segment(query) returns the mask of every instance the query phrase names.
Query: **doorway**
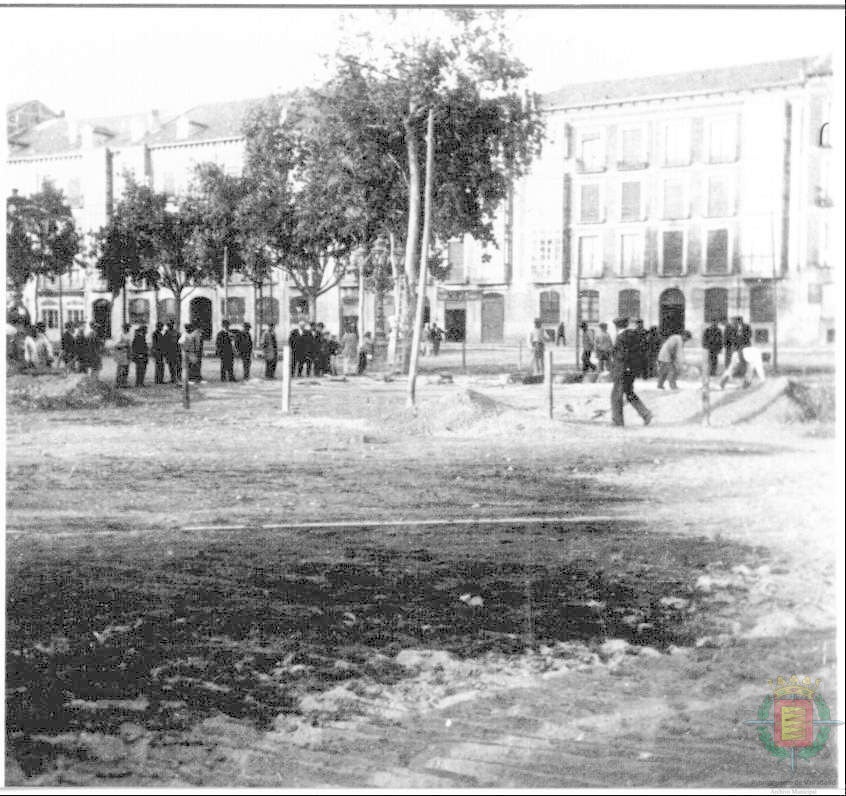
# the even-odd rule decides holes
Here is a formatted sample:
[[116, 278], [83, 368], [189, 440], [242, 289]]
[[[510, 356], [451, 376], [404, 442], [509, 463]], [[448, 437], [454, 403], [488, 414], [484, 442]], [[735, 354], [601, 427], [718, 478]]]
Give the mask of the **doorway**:
[[663, 338], [682, 332], [685, 324], [685, 301], [683, 293], [678, 288], [671, 288], [662, 292], [659, 301], [660, 333]]

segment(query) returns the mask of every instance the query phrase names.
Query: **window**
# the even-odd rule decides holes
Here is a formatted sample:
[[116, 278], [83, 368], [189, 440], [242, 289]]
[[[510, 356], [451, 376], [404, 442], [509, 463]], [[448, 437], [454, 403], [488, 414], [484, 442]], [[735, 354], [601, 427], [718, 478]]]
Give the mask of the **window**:
[[620, 163], [621, 167], [632, 166], [645, 165], [646, 158], [644, 145], [645, 139], [644, 131], [642, 127], [634, 127], [630, 128], [623, 128], [620, 133]]
[[671, 166], [689, 165], [691, 160], [690, 123], [686, 120], [675, 120], [664, 124], [664, 143], [665, 147], [664, 158], [664, 165]]
[[589, 323], [598, 323], [599, 319], [599, 292], [595, 290], [584, 290], [579, 293], [580, 307], [580, 320]]
[[707, 125], [708, 147], [708, 160], [712, 163], [734, 162], [737, 158], [737, 118], [732, 116], [709, 120]]
[[85, 318], [83, 309], [79, 308], [80, 309], [71, 309], [67, 310], [67, 321], [75, 324], [79, 323], [83, 323]]
[[600, 206], [600, 188], [599, 184], [587, 184], [581, 186], [580, 202], [580, 219], [581, 223], [597, 223], [601, 221]]
[[48, 329], [59, 329], [59, 314], [57, 309], [44, 309], [41, 314], [42, 316], [42, 320], [46, 325]]
[[724, 229], [715, 229], [707, 231], [706, 262], [706, 273], [711, 274], [728, 274], [729, 272], [728, 230]]
[[175, 322], [177, 314], [177, 303], [175, 298], [166, 298], [158, 301], [157, 308], [157, 320], [162, 323], [171, 322]]
[[724, 287], [706, 288], [704, 298], [704, 323], [710, 323], [714, 321], [721, 322], [725, 322], [728, 317], [728, 291]]
[[729, 178], [722, 176], [714, 176], [709, 178], [708, 183], [708, 205], [707, 212], [709, 217], [724, 217], [733, 215], [731, 207], [730, 190], [730, 183]]
[[584, 236], [579, 238], [579, 260], [582, 277], [601, 277], [603, 274], [603, 263], [599, 236]]
[[668, 230], [663, 232], [662, 244], [662, 271], [663, 275], [682, 275], [684, 268], [684, 250], [685, 236], [683, 231]]
[[463, 282], [465, 279], [464, 254], [464, 249], [463, 240], [453, 240], [448, 243], [447, 255], [449, 270], [446, 281], [451, 282]]
[[245, 300], [241, 297], [230, 297], [221, 300], [221, 313], [224, 319], [228, 319], [231, 323], [238, 324], [243, 324], [245, 319]]
[[621, 197], [621, 221], [639, 221], [643, 219], [643, 215], [641, 205], [641, 183], [637, 181], [622, 182]]
[[743, 273], [751, 275], [772, 275], [774, 266], [774, 235], [772, 223], [768, 220], [751, 223], [744, 228], [742, 240], [743, 246]]
[[667, 219], [676, 219], [687, 218], [689, 215], [686, 199], [686, 188], [684, 180], [675, 179], [667, 179], [664, 181], [663, 206], [663, 216]]
[[562, 244], [560, 235], [547, 232], [536, 232], [534, 238], [534, 243], [532, 253], [532, 277], [534, 281], [560, 281]]
[[640, 298], [640, 291], [632, 289], [627, 289], [619, 292], [618, 301], [618, 316], [635, 319], [640, 318], [641, 313]]
[[545, 291], [540, 293], [539, 300], [540, 304], [539, 311], [539, 316], [542, 324], [558, 324], [560, 321], [560, 294], [556, 291]]
[[631, 234], [622, 234], [620, 237], [620, 263], [619, 274], [622, 276], [643, 276], [643, 239], [641, 235], [633, 233]]
[[129, 322], [134, 325], [149, 325], [149, 300], [141, 298], [136, 298], [129, 301]]
[[604, 153], [603, 138], [600, 131], [595, 131], [583, 132], [580, 137], [580, 157], [582, 168], [587, 171], [599, 171], [604, 169]]
[[772, 284], [769, 282], [763, 282], [750, 287], [750, 319], [752, 323], [766, 323], [773, 322], [775, 315], [775, 307], [773, 297]]
[[255, 315], [256, 324], [271, 324], [276, 325], [279, 321], [279, 303], [276, 298], [264, 296], [256, 302]]

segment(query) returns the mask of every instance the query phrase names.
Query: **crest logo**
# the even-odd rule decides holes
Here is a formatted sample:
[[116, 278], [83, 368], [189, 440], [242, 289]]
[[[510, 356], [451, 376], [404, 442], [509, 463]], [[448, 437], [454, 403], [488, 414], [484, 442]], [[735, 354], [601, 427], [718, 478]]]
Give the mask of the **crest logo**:
[[[798, 758], [807, 760], [820, 753], [828, 741], [832, 728], [844, 722], [831, 719], [830, 711], [818, 690], [821, 682], [818, 678], [813, 684], [807, 675], [801, 682], [795, 673], [787, 680], [779, 675], [776, 681], [767, 680], [774, 694], [767, 694], [759, 708], [757, 720], [745, 720], [744, 724], [758, 727], [758, 739], [773, 757], [788, 760], [791, 770], [795, 772]], [[819, 718], [814, 718], [814, 710]]]

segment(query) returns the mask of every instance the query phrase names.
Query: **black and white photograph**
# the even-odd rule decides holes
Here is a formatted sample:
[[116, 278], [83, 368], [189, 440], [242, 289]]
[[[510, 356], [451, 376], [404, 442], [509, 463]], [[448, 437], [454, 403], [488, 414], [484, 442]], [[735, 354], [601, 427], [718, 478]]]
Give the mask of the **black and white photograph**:
[[703, 5], [7, 4], [0, 7], [0, 85], [8, 119], [0, 184], [5, 196], [6, 349], [3, 526], [4, 790], [265, 790], [843, 793], [845, 740], [843, 475], [844, 5]]

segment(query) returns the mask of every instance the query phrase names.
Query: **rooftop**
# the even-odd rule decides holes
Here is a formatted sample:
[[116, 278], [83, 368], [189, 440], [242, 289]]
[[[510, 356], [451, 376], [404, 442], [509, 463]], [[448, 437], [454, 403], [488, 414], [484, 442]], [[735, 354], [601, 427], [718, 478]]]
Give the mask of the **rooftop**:
[[831, 74], [831, 57], [809, 57], [737, 66], [634, 78], [628, 78], [567, 85], [543, 96], [543, 106], [554, 108], [583, 107], [665, 96], [680, 96], [693, 94], [726, 92], [788, 84], [801, 84], [811, 76]]

